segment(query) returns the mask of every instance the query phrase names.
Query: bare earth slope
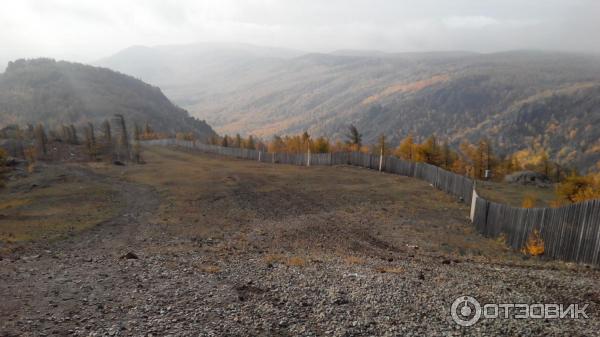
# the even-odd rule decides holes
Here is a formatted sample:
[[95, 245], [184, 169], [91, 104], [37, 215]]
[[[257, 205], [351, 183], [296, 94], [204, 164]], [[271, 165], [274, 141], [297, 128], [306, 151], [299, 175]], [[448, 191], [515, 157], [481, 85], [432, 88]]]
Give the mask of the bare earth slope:
[[[310, 168], [264, 164], [152, 147], [145, 154], [148, 165], [96, 168], [90, 179], [107, 179], [119, 186], [126, 212], [67, 240], [26, 244], [22, 250], [3, 254], [0, 263], [0, 297], [7, 300], [0, 302], [0, 335], [84, 335], [263, 336], [462, 335], [594, 335], [598, 332], [599, 272], [590, 269], [534, 259], [527, 260], [474, 233], [466, 218], [469, 209], [446, 195], [417, 180], [348, 167], [318, 167]], [[504, 302], [589, 303], [590, 320], [483, 320], [473, 328], [461, 328], [450, 320], [449, 306], [459, 295], [473, 295], [482, 302]], [[139, 259], [118, 258], [131, 250]]]

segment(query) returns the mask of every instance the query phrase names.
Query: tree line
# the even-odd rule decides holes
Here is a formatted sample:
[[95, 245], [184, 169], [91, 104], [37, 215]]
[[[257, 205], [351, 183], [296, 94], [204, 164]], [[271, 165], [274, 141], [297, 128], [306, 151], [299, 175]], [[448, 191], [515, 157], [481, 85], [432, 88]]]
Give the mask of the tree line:
[[[375, 144], [363, 145], [363, 136], [354, 125], [350, 125], [343, 139], [333, 141], [326, 137], [313, 137], [307, 132], [297, 135], [275, 136], [269, 141], [250, 135], [243, 138], [239, 133], [234, 136], [222, 135], [214, 135], [208, 140], [209, 144], [227, 147], [243, 148], [275, 153], [307, 153], [351, 152], [356, 151], [375, 155], [394, 156], [406, 160], [431, 164], [474, 179], [491, 179], [499, 181], [509, 174], [523, 170], [530, 170], [544, 174], [556, 183], [557, 205], [592, 199], [600, 198], [600, 174], [581, 175], [574, 169], [563, 166], [551, 160], [547, 150], [535, 146], [509, 154], [501, 154], [497, 153], [491, 140], [485, 137], [473, 143], [464, 140], [455, 149], [445, 140], [440, 140], [434, 134], [419, 141], [413, 134], [409, 134], [394, 147], [390, 145], [385, 135], [381, 134]], [[82, 145], [90, 160], [105, 158], [112, 161], [122, 161], [143, 162], [141, 141], [156, 139], [169, 138], [173, 135], [156, 131], [147, 123], [142, 127], [134, 122], [132, 136], [129, 135], [128, 125], [122, 115], [116, 115], [110, 120], [105, 120], [98, 129], [91, 123], [79, 129], [72, 125], [63, 125], [47, 130], [41, 123], [35, 126], [29, 125], [24, 129], [14, 126], [0, 130], [0, 138], [9, 138], [20, 140], [13, 144], [13, 152], [21, 152], [24, 157], [31, 161], [41, 158], [47, 158], [50, 144], [62, 143], [74, 145]], [[176, 133], [175, 138], [194, 142], [198, 140], [194, 133]]]
[[50, 160], [64, 157], [67, 152], [73, 152], [77, 148], [83, 149], [83, 153], [88, 159], [93, 161], [103, 159], [115, 162], [132, 162], [139, 163], [143, 162], [142, 155], [142, 149], [140, 141], [148, 139], [155, 139], [167, 136], [153, 131], [148, 123], [142, 128], [135, 122], [131, 130], [123, 115], [117, 114], [110, 119], [106, 119], [98, 127], [92, 123], [77, 127], [72, 124], [47, 127], [41, 123], [35, 125], [29, 124], [22, 128], [18, 125], [12, 125], [0, 130], [0, 139], [5, 139], [4, 146], [7, 155], [24, 158], [31, 162], [38, 160]]
[[409, 134], [394, 147], [389, 144], [386, 136], [381, 133], [376, 144], [363, 145], [362, 135], [354, 125], [350, 125], [343, 140], [332, 141], [324, 136], [314, 138], [306, 132], [298, 135], [274, 136], [268, 142], [252, 136], [242, 137], [238, 134], [233, 137], [227, 135], [211, 137], [210, 144], [228, 147], [244, 148], [279, 153], [291, 153], [296, 154], [309, 152], [314, 153], [345, 152], [356, 151], [375, 155], [394, 156], [406, 160], [431, 164], [455, 173], [479, 180], [488, 179], [500, 181], [506, 176], [515, 172], [526, 170], [543, 174], [556, 184], [556, 192], [557, 198], [553, 205], [558, 206], [569, 203], [600, 198], [600, 174], [580, 175], [577, 170], [551, 160], [549, 152], [545, 149], [536, 145], [513, 153], [501, 154], [496, 151], [492, 141], [484, 137], [475, 142], [463, 141], [454, 149], [448, 141], [438, 139], [434, 134], [419, 142], [413, 134]]
[[400, 141], [399, 146], [391, 147], [384, 133], [379, 137], [377, 143], [368, 145], [363, 144], [362, 135], [354, 125], [350, 125], [344, 139], [333, 141], [325, 137], [314, 138], [306, 132], [299, 135], [273, 136], [269, 142], [252, 136], [245, 138], [237, 134], [234, 138], [227, 135], [211, 137], [209, 143], [213, 145], [260, 150], [271, 152], [288, 153], [305, 153], [309, 151], [313, 153], [344, 152], [354, 151], [387, 156], [393, 155], [402, 159], [418, 162], [422, 162], [438, 166], [453, 172], [477, 179], [484, 179], [486, 170], [493, 172], [495, 179], [500, 179], [513, 172], [526, 169], [546, 174], [558, 181], [564, 177], [567, 171], [556, 163], [549, 160], [548, 154], [543, 151], [521, 151], [508, 155], [500, 155], [495, 152], [492, 142], [484, 137], [474, 144], [464, 140], [457, 149], [453, 149], [447, 141], [441, 141], [434, 134], [426, 138], [421, 142], [417, 142], [415, 135], [410, 134]]

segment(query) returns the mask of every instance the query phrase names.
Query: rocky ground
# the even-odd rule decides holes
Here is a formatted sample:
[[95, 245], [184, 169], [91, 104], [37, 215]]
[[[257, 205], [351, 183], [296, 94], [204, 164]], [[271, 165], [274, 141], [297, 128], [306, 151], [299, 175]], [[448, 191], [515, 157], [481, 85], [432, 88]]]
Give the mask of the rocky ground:
[[[26, 243], [0, 256], [0, 336], [70, 336], [298, 336], [549, 335], [591, 336], [599, 332], [600, 273], [592, 268], [523, 257], [504, 248], [501, 242], [485, 239], [473, 232], [466, 218], [467, 207], [419, 181], [352, 168], [312, 168], [278, 167], [153, 148], [146, 153], [147, 166], [98, 169], [80, 168], [91, 179], [107, 179], [119, 187], [124, 208], [121, 214], [67, 239]], [[483, 320], [468, 328], [453, 323], [450, 313], [451, 304], [460, 295], [471, 295], [483, 303], [587, 303], [590, 319], [572, 320], [505, 319]]]

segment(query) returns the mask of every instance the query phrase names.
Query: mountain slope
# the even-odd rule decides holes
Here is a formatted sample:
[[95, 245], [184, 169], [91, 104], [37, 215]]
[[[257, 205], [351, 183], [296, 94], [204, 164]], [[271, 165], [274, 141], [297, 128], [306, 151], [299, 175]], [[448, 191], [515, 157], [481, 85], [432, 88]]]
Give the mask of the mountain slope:
[[[267, 52], [249, 57], [242, 52], [234, 51], [236, 62], [226, 58], [213, 59], [211, 64], [198, 57], [193, 66], [195, 72], [189, 77], [172, 75], [177, 71], [165, 71], [148, 80], [155, 84], [164, 85], [166, 94], [198, 116], [207, 120], [222, 133], [249, 133], [266, 137], [279, 133], [298, 133], [307, 130], [312, 134], [341, 137], [350, 123], [355, 123], [365, 135], [365, 141], [373, 142], [382, 131], [395, 143], [410, 132], [423, 137], [434, 133], [456, 145], [464, 139], [474, 141], [483, 136], [492, 138], [501, 152], [517, 151], [533, 144], [546, 147], [554, 159], [588, 168], [593, 167], [599, 159], [600, 133], [588, 125], [599, 125], [600, 107], [596, 99], [600, 80], [600, 56], [528, 51], [519, 51], [491, 54], [456, 52], [391, 54], [376, 52], [340, 51], [330, 54], [307, 54], [295, 57], [281, 57]], [[111, 59], [119, 71], [142, 77], [149, 75], [132, 68], [134, 57], [121, 54]], [[165, 66], [160, 60], [137, 56], [157, 68]], [[191, 66], [186, 63], [170, 63], [178, 72]], [[181, 53], [185, 46], [171, 46], [170, 53]], [[217, 47], [211, 53], [221, 53]]]
[[142, 79], [144, 81], [159, 86], [168, 93], [170, 98], [175, 100], [179, 104], [186, 104], [194, 101], [194, 97], [199, 94], [214, 92], [222, 92], [228, 90], [232, 84], [241, 83], [246, 78], [251, 79], [262, 74], [274, 65], [282, 64], [286, 60], [302, 55], [299, 51], [279, 48], [261, 47], [246, 44], [234, 43], [198, 43], [187, 45], [170, 45], [153, 47], [135, 46], [126, 49], [112, 56], [96, 62], [97, 65], [126, 73]]
[[191, 117], [186, 111], [174, 105], [162, 94], [161, 90], [131, 77], [110, 70], [79, 64], [64, 62], [58, 62], [48, 59], [10, 61], [5, 73], [0, 74], [0, 126], [16, 123], [20, 124], [41, 122], [51, 127], [69, 123], [80, 124], [91, 122], [98, 124], [116, 114], [123, 114], [128, 122], [134, 122], [142, 125], [147, 122], [157, 131], [166, 132], [193, 132], [203, 137], [208, 137], [214, 133], [211, 127], [204, 122]]

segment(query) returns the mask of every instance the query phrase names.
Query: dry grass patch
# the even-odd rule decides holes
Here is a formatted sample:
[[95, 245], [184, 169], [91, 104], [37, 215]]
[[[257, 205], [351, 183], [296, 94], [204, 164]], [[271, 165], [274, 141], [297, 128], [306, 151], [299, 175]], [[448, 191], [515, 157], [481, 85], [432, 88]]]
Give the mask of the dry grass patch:
[[361, 265], [365, 263], [365, 259], [355, 256], [346, 256], [344, 260], [346, 264], [351, 265]]
[[304, 258], [296, 256], [287, 257], [287, 256], [280, 254], [269, 254], [264, 256], [264, 261], [271, 264], [274, 263], [279, 263], [284, 264], [288, 266], [298, 267], [302, 267], [307, 265], [307, 260]]
[[284, 256], [280, 254], [268, 254], [264, 256], [264, 261], [267, 263], [281, 263], [285, 261], [286, 260], [285, 256]]
[[291, 257], [286, 260], [286, 265], [294, 267], [303, 267], [307, 265], [306, 259], [299, 257]]
[[18, 207], [27, 205], [31, 203], [31, 200], [27, 199], [21, 199], [13, 198], [15, 199], [10, 199], [0, 202], [0, 210], [5, 210]]
[[74, 233], [91, 227], [118, 214], [122, 208], [116, 189], [105, 183], [67, 175], [62, 170], [54, 168], [45, 168], [41, 172], [37, 172], [28, 177], [9, 182], [4, 190], [0, 191], [0, 240], [9, 243], [41, 239], [51, 239], [66, 233]]
[[[272, 263], [300, 266], [318, 264], [313, 258], [315, 253], [328, 252], [327, 261], [344, 264], [348, 266], [366, 264], [360, 256], [369, 256], [372, 249], [378, 250], [387, 245], [401, 247], [409, 244], [421, 247], [419, 252], [434, 253], [459, 251], [472, 256], [484, 255], [504, 257], [508, 255], [520, 256], [489, 239], [484, 239], [464, 220], [468, 214], [468, 206], [459, 203], [453, 198], [419, 180], [350, 167], [298, 167], [290, 165], [274, 165], [159, 147], [146, 147], [143, 156], [148, 164], [106, 168], [106, 173], [153, 186], [162, 195], [161, 204], [153, 220], [169, 233], [184, 237], [221, 237], [225, 243], [217, 249], [212, 245], [202, 244], [202, 251], [228, 254], [258, 250], [265, 252], [261, 257], [265, 264]], [[353, 239], [346, 242], [338, 240], [337, 223], [350, 224], [342, 230]], [[375, 225], [378, 234], [371, 233], [375, 240], [365, 236]], [[263, 224], [259, 233], [253, 231], [257, 224]], [[522, 194], [518, 195], [518, 202], [522, 202]], [[391, 272], [399, 272], [385, 267]]]
[[535, 207], [546, 207], [550, 205], [555, 198], [554, 189], [552, 188], [541, 188], [533, 186], [526, 186], [515, 184], [492, 182], [486, 182], [477, 186], [479, 195], [485, 198], [496, 202], [505, 203], [515, 207], [524, 207], [528, 208]]
[[213, 265], [207, 265], [209, 266], [204, 266], [200, 267], [200, 269], [202, 272], [209, 273], [213, 274], [221, 272], [221, 268], [219, 266]]
[[402, 267], [383, 266], [379, 266], [381, 267], [376, 267], [375, 270], [376, 271], [380, 273], [384, 273], [399, 274], [404, 272], [404, 269], [400, 268]]
[[499, 236], [494, 239], [495, 243], [497, 243], [501, 248], [505, 250], [509, 250], [511, 249], [509, 245], [508, 246], [508, 241], [507, 237], [505, 233], [501, 233]]

